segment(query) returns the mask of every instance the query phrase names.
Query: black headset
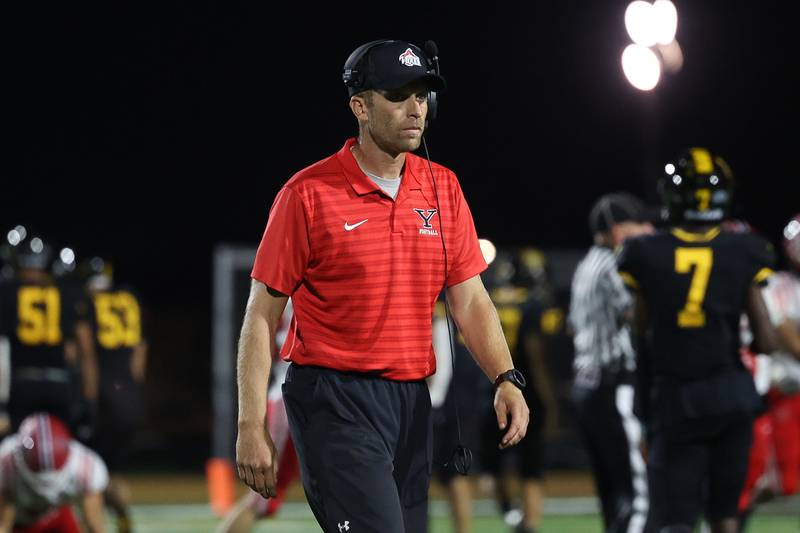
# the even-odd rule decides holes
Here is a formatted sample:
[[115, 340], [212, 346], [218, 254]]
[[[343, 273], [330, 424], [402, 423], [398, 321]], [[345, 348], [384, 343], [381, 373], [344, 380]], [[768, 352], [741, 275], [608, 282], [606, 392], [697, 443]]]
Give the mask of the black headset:
[[[350, 95], [356, 94], [365, 84], [364, 64], [371, 50], [376, 47], [387, 43], [398, 42], [394, 40], [383, 39], [369, 42], [356, 48], [350, 55], [346, 61], [343, 70], [342, 79], [346, 87], [350, 89]], [[460, 474], [465, 475], [469, 472], [473, 461], [472, 451], [462, 443], [458, 398], [453, 403], [456, 418], [458, 442], [444, 466], [453, 469]], [[440, 75], [438, 59], [438, 48], [434, 42], [429, 40], [424, 44], [424, 51], [413, 45], [421, 51], [427, 73]], [[428, 113], [426, 119], [426, 129], [437, 116], [438, 99], [435, 91], [429, 91], [428, 96]], [[441, 209], [433, 170], [424, 135], [422, 140], [434, 190], [437, 208], [441, 220]], [[453, 375], [455, 375], [455, 350], [450, 322], [449, 304], [445, 298], [446, 317], [451, 353], [451, 363], [453, 367]], [[440, 236], [444, 257], [445, 276], [444, 287], [446, 282], [448, 260], [447, 251], [444, 239], [444, 230], [440, 228]]]
[[[380, 39], [361, 45], [352, 52], [346, 61], [343, 70], [342, 79], [346, 87], [352, 89], [351, 94], [359, 92], [359, 88], [363, 87], [365, 80], [364, 64], [371, 50], [376, 47], [388, 43], [397, 42], [396, 40], [386, 39]], [[432, 41], [426, 41], [424, 50], [420, 49], [415, 45], [408, 43], [422, 51], [422, 57], [425, 63], [426, 70], [430, 74], [440, 75], [437, 45]], [[436, 119], [438, 108], [438, 99], [436, 91], [429, 91], [428, 96], [428, 111], [426, 121], [426, 127]]]

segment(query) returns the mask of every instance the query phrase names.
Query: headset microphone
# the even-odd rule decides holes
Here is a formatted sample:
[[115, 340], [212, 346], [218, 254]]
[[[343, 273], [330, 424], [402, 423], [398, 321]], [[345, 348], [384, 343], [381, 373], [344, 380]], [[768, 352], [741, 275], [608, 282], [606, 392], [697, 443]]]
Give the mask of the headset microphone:
[[[370, 67], [368, 60], [371, 53], [380, 47], [399, 42], [385, 39], [370, 42], [362, 45], [352, 52], [345, 63], [342, 75], [342, 79], [351, 97], [361, 91], [371, 88], [369, 81]], [[461, 427], [457, 396], [453, 402], [456, 418], [458, 443], [444, 467], [451, 466], [460, 474], [465, 475], [469, 472], [472, 462], [472, 452], [462, 444]], [[422, 140], [430, 173], [435, 196], [440, 225], [440, 236], [444, 259], [444, 268], [445, 278], [443, 289], [447, 287], [448, 258], [444, 235], [440, 203], [434, 174], [426, 141], [423, 133]], [[415, 46], [403, 43], [404, 46], [412, 46], [424, 56], [426, 74], [440, 76], [440, 71], [437, 45], [430, 40], [425, 42], [422, 50]], [[436, 118], [438, 109], [438, 99], [436, 90], [430, 90], [428, 94], [428, 109], [425, 126], [426, 131], [431, 122]], [[445, 297], [446, 320], [451, 352], [451, 361], [455, 377], [455, 351], [451, 323], [449, 305]], [[441, 79], [440, 88], [444, 89], [444, 83]], [[452, 393], [457, 395], [457, 390], [455, 386]]]
[[424, 43], [424, 49], [433, 64], [436, 74], [440, 76], [440, 72], [438, 58], [438, 47], [434, 41], [429, 40]]

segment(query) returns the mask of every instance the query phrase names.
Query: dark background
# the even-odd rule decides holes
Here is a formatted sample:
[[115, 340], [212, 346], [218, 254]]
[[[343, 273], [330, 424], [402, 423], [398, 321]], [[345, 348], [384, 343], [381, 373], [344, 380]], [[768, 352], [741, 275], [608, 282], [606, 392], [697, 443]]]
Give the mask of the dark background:
[[774, 243], [788, 218], [799, 210], [796, 149], [798, 48], [784, 4], [745, 2], [676, 2], [679, 15], [678, 40], [686, 57], [683, 71], [663, 79], [653, 94], [640, 93], [625, 81], [618, 58], [629, 41], [622, 19], [627, 2], [488, 2], [469, 7], [463, 2], [284, 4], [285, 3], [161, 2], [158, 7], [67, 4], [56, 7], [27, 3], [24, 12], [9, 14], [4, 81], [9, 143], [0, 199], [2, 230], [24, 222], [55, 243], [73, 246], [79, 257], [100, 253], [114, 260], [117, 277], [139, 288], [148, 310], [152, 351], [148, 387], [154, 448], [175, 464], [198, 465], [207, 452], [210, 417], [211, 260], [213, 247], [219, 242], [258, 243], [274, 194], [294, 172], [336, 151], [356, 130], [340, 78], [343, 61], [358, 44], [383, 37], [437, 42], [449, 91], [441, 97], [440, 120], [427, 136], [432, 158], [457, 171], [480, 233], [501, 245], [532, 244], [547, 248], [588, 246], [586, 219], [589, 206], [601, 193], [626, 189], [655, 202], [655, 180], [667, 159], [685, 146], [707, 146], [725, 156], [737, 178], [740, 213]]

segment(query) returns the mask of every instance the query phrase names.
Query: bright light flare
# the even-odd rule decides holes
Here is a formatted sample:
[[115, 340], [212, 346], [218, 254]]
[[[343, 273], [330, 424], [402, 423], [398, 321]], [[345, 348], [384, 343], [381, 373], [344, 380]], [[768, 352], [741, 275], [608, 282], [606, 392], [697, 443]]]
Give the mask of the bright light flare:
[[651, 15], [656, 42], [662, 45], [667, 45], [674, 41], [677, 29], [678, 19], [678, 15], [675, 5], [669, 0], [656, 0], [652, 6], [651, 11]]
[[630, 45], [623, 50], [622, 59], [622, 66], [624, 74], [630, 83], [636, 88], [643, 91], [648, 91], [653, 89], [658, 84], [661, 74], [661, 65], [659, 60], [655, 53], [650, 49], [646, 47], [638, 45]]
[[479, 241], [479, 245], [483, 256], [487, 264], [491, 264], [495, 260], [497, 253], [496, 247], [490, 240], [481, 238]]
[[59, 256], [61, 261], [66, 265], [70, 265], [74, 263], [76, 258], [74, 251], [70, 248], [63, 248], [60, 252]]
[[684, 60], [681, 48], [677, 40], [674, 40], [665, 46], [660, 44], [656, 46], [661, 58], [664, 70], [669, 73], [674, 74], [681, 70]]
[[641, 46], [648, 47], [656, 45], [658, 32], [656, 28], [656, 20], [653, 5], [643, 0], [635, 0], [629, 4], [626, 10], [624, 18], [627, 31], [633, 42]]

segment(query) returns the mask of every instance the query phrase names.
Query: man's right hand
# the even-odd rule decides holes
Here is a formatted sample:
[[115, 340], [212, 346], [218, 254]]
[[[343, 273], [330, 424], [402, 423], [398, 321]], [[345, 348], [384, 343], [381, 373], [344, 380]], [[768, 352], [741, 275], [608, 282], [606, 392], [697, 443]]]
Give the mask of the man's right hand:
[[239, 429], [236, 446], [237, 469], [239, 476], [247, 486], [265, 498], [276, 497], [276, 491], [278, 466], [276, 462], [276, 453], [274, 444], [268, 431], [263, 427]]

